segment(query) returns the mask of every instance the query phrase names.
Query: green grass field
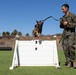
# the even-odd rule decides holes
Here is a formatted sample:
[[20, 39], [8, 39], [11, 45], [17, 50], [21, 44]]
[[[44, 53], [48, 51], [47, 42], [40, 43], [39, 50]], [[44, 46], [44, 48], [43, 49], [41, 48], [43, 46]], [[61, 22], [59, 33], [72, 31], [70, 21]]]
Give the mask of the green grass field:
[[18, 67], [13, 70], [10, 70], [9, 67], [11, 66], [12, 62], [13, 55], [13, 51], [0, 51], [0, 75], [62, 75], [60, 74], [65, 75], [76, 75], [76, 69], [70, 68], [66, 68], [64, 64], [65, 63], [65, 59], [64, 56], [63, 51], [58, 51], [59, 61], [61, 62], [60, 67], [61, 65], [61, 69], [57, 69], [54, 67], [48, 67], [50, 66], [44, 67], [46, 66], [42, 67], [38, 66], [39, 67], [25, 67], [27, 66], [23, 67]]

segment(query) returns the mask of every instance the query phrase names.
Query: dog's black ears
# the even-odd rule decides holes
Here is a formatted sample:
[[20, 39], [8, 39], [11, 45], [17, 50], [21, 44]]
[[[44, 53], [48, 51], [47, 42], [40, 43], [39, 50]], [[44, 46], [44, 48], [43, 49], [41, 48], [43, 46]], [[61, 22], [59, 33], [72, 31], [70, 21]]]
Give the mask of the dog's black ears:
[[38, 23], [38, 21], [36, 19], [36, 23]]

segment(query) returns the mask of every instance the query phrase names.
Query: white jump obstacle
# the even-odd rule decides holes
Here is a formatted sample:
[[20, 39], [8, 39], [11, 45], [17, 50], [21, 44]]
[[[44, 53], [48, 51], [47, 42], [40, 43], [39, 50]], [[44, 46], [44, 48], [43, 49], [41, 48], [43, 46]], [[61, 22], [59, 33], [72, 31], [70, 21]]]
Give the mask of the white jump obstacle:
[[34, 40], [24, 41], [16, 40], [15, 48], [13, 57], [12, 66], [11, 65], [10, 70], [12, 70], [17, 66], [55, 66], [57, 68], [61, 67], [59, 65], [58, 56], [56, 42], [55, 40], [50, 41], [48, 40], [43, 40], [45, 41], [39, 40]]

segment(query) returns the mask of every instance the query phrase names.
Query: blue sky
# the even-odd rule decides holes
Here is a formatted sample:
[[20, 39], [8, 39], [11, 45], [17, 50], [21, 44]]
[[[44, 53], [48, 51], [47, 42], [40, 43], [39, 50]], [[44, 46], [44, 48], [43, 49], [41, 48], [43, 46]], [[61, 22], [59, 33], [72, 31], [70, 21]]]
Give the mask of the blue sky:
[[[76, 14], [76, 0], [0, 0], [0, 32], [1, 34], [4, 30], [5, 32], [8, 31], [11, 33], [14, 29], [18, 29], [17, 30], [22, 32], [24, 36], [26, 33], [30, 33], [28, 34], [32, 35], [32, 31], [34, 28], [35, 23], [36, 25], [36, 20], [38, 20], [39, 21], [44, 19], [49, 16], [53, 16], [57, 19], [58, 19], [64, 15], [62, 12], [61, 8], [62, 4], [66, 3], [69, 4], [70, 8], [70, 11], [75, 14]], [[56, 21], [51, 18], [49, 19], [48, 20], [44, 22], [42, 34], [45, 35], [50, 35], [58, 33], [62, 33], [63, 30], [59, 28], [59, 21]]]

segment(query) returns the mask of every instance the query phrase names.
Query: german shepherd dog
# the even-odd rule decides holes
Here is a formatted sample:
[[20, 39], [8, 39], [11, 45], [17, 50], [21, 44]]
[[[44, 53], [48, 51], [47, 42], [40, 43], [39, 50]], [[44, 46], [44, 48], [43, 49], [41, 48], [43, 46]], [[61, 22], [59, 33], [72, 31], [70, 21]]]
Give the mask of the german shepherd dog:
[[39, 37], [41, 34], [42, 33], [43, 21], [36, 21], [37, 24], [36, 24], [32, 33], [34, 37]]
[[46, 19], [38, 21], [36, 21], [37, 24], [35, 26], [33, 31], [32, 32], [33, 36], [35, 37], [39, 37], [41, 35], [42, 31], [42, 29], [44, 21], [45, 21], [50, 18], [52, 18], [57, 21], [60, 21], [56, 19], [52, 16], [47, 17]]

